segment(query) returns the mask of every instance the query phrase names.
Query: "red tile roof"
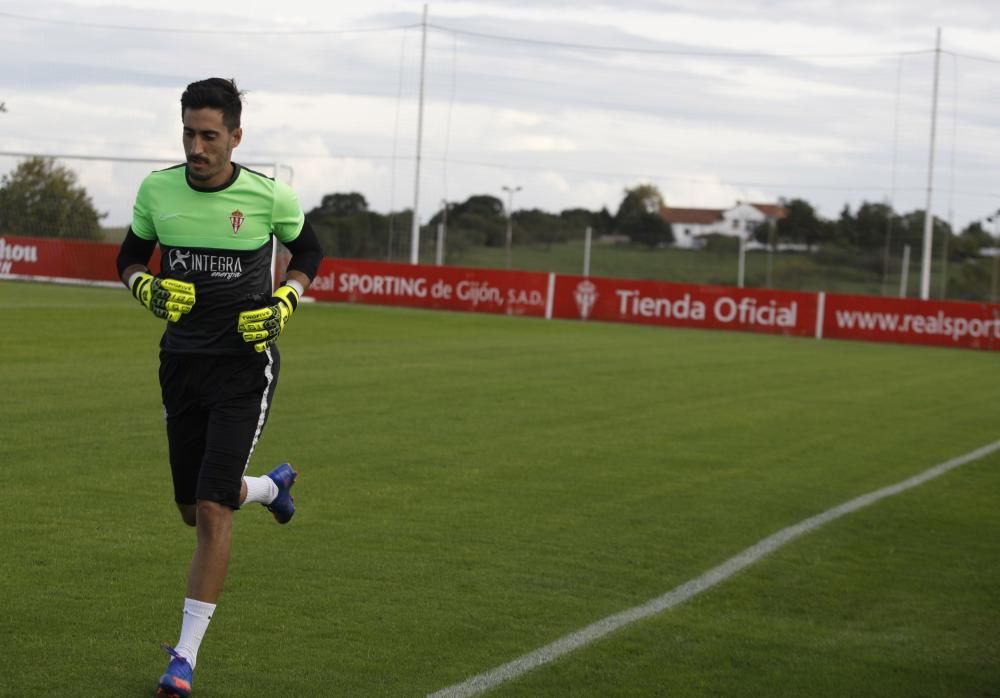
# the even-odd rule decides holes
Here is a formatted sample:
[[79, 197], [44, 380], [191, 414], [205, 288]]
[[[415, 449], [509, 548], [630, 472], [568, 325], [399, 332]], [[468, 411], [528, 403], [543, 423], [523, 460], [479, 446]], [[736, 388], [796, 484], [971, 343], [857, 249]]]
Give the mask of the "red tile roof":
[[710, 224], [721, 220], [723, 209], [677, 208], [662, 206], [660, 212], [663, 218], [671, 224]]
[[[680, 208], [662, 206], [660, 212], [663, 218], [672, 224], [695, 224], [708, 225], [722, 220], [722, 214], [726, 209]], [[747, 203], [757, 209], [768, 218], [781, 219], [787, 215], [786, 211], [781, 205], [764, 203]]]
[[781, 206], [776, 204], [756, 203], [749, 203], [749, 205], [757, 209], [767, 217], [777, 219], [783, 219], [787, 214], [786, 210]]

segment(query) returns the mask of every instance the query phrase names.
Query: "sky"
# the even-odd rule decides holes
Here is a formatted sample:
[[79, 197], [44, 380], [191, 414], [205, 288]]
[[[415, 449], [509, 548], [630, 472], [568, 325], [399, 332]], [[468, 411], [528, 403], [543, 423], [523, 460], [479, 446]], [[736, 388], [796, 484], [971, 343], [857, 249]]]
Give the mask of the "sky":
[[[425, 223], [443, 204], [490, 193], [516, 209], [608, 208], [614, 214], [627, 187], [653, 183], [670, 206], [725, 208], [737, 202], [803, 198], [829, 219], [865, 201], [889, 202], [901, 213], [925, 208], [930, 184], [933, 212], [959, 229], [998, 211], [1000, 200], [1000, 30], [992, 0], [846, 0], [575, 0], [451, 0], [429, 3], [423, 52], [423, 3], [382, 0], [355, 2], [141, 2], [137, 0], [0, 1], [0, 169], [8, 174], [26, 153], [57, 156], [75, 172], [109, 225], [128, 225], [135, 190], [145, 173], [182, 160], [179, 96], [187, 82], [211, 76], [234, 77], [246, 93], [243, 140], [233, 159], [291, 182], [307, 212], [332, 192], [360, 191], [377, 212], [417, 207]], [[937, 111], [932, 110], [936, 57], [938, 61]], [[941, 28], [942, 52], [935, 54], [936, 29]], [[934, 113], [934, 168], [929, 167]]]

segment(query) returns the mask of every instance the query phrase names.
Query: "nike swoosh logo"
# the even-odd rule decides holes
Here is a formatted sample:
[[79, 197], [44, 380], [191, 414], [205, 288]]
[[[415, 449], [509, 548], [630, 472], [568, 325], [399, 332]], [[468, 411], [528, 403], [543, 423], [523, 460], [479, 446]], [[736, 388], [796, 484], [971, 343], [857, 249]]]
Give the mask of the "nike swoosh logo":
[[164, 221], [181, 216], [183, 214], [179, 213], [164, 213], [160, 214], [159, 219], [160, 221]]

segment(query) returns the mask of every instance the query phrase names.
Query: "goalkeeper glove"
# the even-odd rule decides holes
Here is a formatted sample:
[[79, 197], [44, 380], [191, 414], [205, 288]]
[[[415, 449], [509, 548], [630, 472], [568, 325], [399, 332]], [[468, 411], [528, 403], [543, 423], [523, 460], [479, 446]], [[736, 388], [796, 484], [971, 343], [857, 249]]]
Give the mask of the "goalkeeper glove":
[[253, 344], [255, 352], [261, 352], [274, 343], [282, 331], [285, 324], [296, 308], [299, 300], [299, 293], [292, 285], [286, 284], [278, 288], [274, 293], [268, 306], [254, 310], [244, 311], [239, 314], [237, 328], [245, 342]]
[[167, 279], [156, 277], [147, 272], [137, 272], [130, 280], [130, 289], [133, 296], [156, 316], [172, 322], [178, 322], [183, 314], [189, 313], [195, 302], [195, 288], [192, 283], [174, 279]]

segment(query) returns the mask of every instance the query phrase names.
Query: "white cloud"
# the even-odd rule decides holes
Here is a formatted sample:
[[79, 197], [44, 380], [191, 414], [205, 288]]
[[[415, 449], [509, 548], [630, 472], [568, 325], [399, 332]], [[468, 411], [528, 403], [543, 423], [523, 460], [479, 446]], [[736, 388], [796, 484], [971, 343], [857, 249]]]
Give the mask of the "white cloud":
[[[960, 224], [997, 210], [1000, 175], [992, 165], [1000, 155], [1000, 129], [990, 95], [997, 93], [996, 63], [968, 58], [970, 53], [997, 57], [1000, 34], [993, 26], [991, 1], [958, 0], [945, 6], [928, 0], [852, 2], [769, 0], [632, 0], [609, 2], [443, 0], [431, 7], [424, 118], [421, 211], [429, 214], [445, 196], [454, 202], [475, 193], [499, 193], [502, 184], [522, 184], [517, 205], [552, 210], [575, 207], [616, 209], [624, 188], [645, 180], [657, 184], [675, 206], [724, 206], [734, 200], [802, 196], [834, 216], [845, 203], [891, 196], [904, 211], [922, 206], [928, 146], [931, 56], [897, 53], [931, 48], [935, 26], [943, 26], [945, 45], [961, 52], [943, 56], [938, 141], [938, 201], [952, 208]], [[396, 27], [419, 20], [419, 3], [379, 0], [351, 6], [286, 0], [279, 5], [218, 0], [207, 13], [203, 2], [176, 0], [166, 9], [153, 2], [88, 0], [46, 4], [0, 1], [0, 12], [106, 25], [219, 31], [195, 34], [131, 31], [5, 19], [0, 22], [0, 98], [10, 110], [0, 116], [0, 150], [180, 159], [178, 97], [185, 83], [212, 73], [236, 76], [249, 92], [245, 113], [246, 139], [237, 154], [247, 162], [279, 162], [294, 170], [294, 183], [307, 210], [332, 191], [361, 191], [376, 210], [412, 206], [419, 70], [419, 31], [336, 32], [351, 27]], [[151, 165], [70, 163], [111, 222], [128, 221], [134, 187]], [[623, 53], [448, 33], [442, 27], [527, 39], [644, 49]], [[693, 52], [767, 52], [783, 58], [689, 55]], [[325, 34], [258, 35], [239, 32], [268, 29], [330, 32]], [[0, 171], [10, 169], [15, 159], [0, 157]]]

